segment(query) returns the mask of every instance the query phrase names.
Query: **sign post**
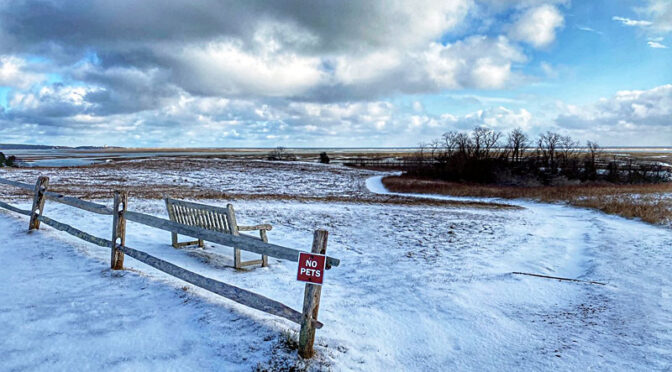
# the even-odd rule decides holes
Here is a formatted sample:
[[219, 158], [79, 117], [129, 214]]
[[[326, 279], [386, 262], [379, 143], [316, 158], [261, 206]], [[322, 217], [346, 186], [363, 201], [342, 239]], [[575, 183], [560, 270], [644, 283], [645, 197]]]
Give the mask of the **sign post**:
[[297, 280], [306, 282], [304, 294], [303, 313], [299, 338], [299, 343], [298, 354], [304, 358], [311, 358], [314, 353], [313, 347], [315, 336], [315, 328], [312, 324], [312, 320], [317, 320], [319, 309], [320, 300], [325, 268], [328, 232], [325, 230], [315, 230], [314, 237], [311, 253], [300, 253]]

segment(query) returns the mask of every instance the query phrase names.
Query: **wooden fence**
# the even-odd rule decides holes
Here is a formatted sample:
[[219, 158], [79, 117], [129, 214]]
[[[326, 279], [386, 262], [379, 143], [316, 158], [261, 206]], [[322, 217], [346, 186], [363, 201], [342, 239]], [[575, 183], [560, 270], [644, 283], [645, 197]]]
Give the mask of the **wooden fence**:
[[[151, 227], [211, 242], [281, 259], [298, 262], [300, 250], [294, 249], [264, 242], [253, 237], [234, 235], [182, 224], [154, 216], [127, 210], [128, 194], [122, 191], [114, 192], [114, 208], [48, 191], [49, 181], [48, 177], [39, 177], [35, 186], [1, 178], [0, 183], [33, 192], [33, 203], [30, 211], [17, 208], [0, 200], [0, 207], [30, 217], [29, 230], [39, 229], [41, 222], [92, 244], [111, 249], [111, 268], [115, 270], [123, 269], [124, 254], [177, 278], [246, 306], [287, 319], [300, 325], [299, 344], [299, 355], [308, 359], [314, 354], [313, 346], [316, 329], [322, 328], [323, 324], [317, 320], [321, 291], [321, 286], [309, 283], [305, 285], [303, 311], [299, 312], [279, 302], [247, 290], [206, 277], [125, 245], [126, 221], [131, 221]], [[112, 241], [100, 238], [43, 215], [44, 206], [47, 199], [97, 214], [112, 216]], [[315, 230], [311, 253], [326, 254], [328, 232], [324, 230]], [[340, 260], [327, 256], [326, 269], [339, 265]]]

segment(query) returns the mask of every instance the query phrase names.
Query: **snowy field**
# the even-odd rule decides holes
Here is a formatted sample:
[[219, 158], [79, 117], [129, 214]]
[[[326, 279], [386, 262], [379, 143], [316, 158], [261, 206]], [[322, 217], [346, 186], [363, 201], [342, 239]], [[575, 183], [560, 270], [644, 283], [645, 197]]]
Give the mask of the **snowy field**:
[[[309, 251], [314, 228], [330, 230], [328, 253], [341, 259], [341, 265], [326, 273], [319, 318], [326, 326], [317, 332], [315, 361], [297, 366], [317, 370], [397, 371], [494, 370], [670, 370], [672, 362], [672, 230], [579, 208], [527, 202], [512, 202], [525, 209], [458, 208], [432, 205], [390, 205], [376, 203], [282, 200], [236, 200], [239, 224], [271, 223], [275, 228], [269, 234], [270, 242]], [[0, 338], [1, 370], [242, 370], [290, 368], [296, 361], [295, 351], [285, 348], [284, 340], [299, 328], [286, 320], [252, 310], [179, 281], [127, 257], [124, 272], [109, 271], [109, 250], [87, 244], [47, 227], [27, 235], [27, 218], [0, 211], [2, 269], [0, 273], [0, 324], [6, 337]], [[232, 249], [220, 246], [175, 250], [170, 245], [170, 234], [128, 222], [126, 244], [205, 275], [256, 292], [300, 310], [304, 285], [295, 281], [296, 263], [270, 259], [271, 266], [238, 273], [232, 267]], [[371, 172], [301, 164], [273, 183], [274, 169], [263, 162], [264, 172], [243, 172], [239, 166], [216, 165], [217, 173], [199, 175], [212, 187], [235, 188], [238, 193], [349, 195], [386, 194], [378, 176]], [[47, 201], [46, 215], [109, 240], [110, 219]], [[171, 177], [198, 178], [193, 175], [143, 169], [141, 175], [126, 171], [124, 180], [172, 181]], [[162, 200], [131, 198], [128, 209], [166, 217]], [[566, 282], [511, 274], [517, 271], [603, 282], [607, 285]], [[34, 181], [34, 173], [0, 174], [2, 177]], [[226, 200], [199, 200], [224, 207]], [[67, 170], [72, 177], [92, 170]], [[232, 180], [223, 186], [211, 180]], [[28, 200], [15, 204], [29, 209]]]

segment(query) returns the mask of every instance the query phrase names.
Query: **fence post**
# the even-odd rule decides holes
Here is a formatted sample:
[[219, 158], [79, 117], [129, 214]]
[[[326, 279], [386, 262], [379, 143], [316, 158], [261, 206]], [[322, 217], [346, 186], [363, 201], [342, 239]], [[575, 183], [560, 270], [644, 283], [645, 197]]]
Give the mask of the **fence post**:
[[[268, 243], [268, 239], [266, 230], [261, 229], [260, 232], [260, 236], [262, 241], [266, 243]], [[262, 254], [262, 267], [268, 267], [268, 256]]]
[[125, 240], [126, 224], [125, 213], [127, 209], [128, 194], [124, 191], [115, 191], [114, 194], [113, 221], [112, 246], [111, 247], [111, 269], [115, 270], [119, 270], [123, 269], [124, 253], [117, 249], [117, 245], [125, 245]]
[[35, 188], [33, 203], [31, 211], [31, 215], [29, 225], [29, 231], [35, 229], [39, 229], [40, 223], [38, 218], [43, 212], [44, 207], [46, 199], [45, 200], [44, 193], [48, 186], [49, 182], [49, 178], [44, 176], [40, 176], [37, 181]]
[[[322, 286], [308, 283], [305, 286], [304, 296], [303, 313], [299, 338], [299, 345], [298, 352], [301, 357], [306, 358], [311, 358], [314, 353], [313, 347], [315, 338], [315, 328], [312, 323], [312, 320], [317, 320], [320, 302], [321, 292]], [[328, 230], [315, 230], [313, 243], [311, 252], [317, 254], [326, 254], [328, 234]]]

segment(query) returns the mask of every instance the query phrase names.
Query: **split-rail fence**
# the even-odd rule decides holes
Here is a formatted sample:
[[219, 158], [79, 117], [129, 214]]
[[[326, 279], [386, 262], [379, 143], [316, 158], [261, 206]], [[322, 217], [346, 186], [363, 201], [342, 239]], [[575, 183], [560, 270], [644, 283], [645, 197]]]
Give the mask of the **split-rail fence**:
[[[115, 191], [113, 208], [74, 197], [67, 196], [48, 191], [49, 183], [48, 177], [39, 177], [36, 185], [32, 185], [1, 178], [0, 183], [33, 192], [33, 202], [31, 211], [23, 210], [1, 201], [0, 207], [30, 217], [29, 230], [39, 229], [40, 222], [93, 244], [111, 249], [111, 267], [114, 271], [123, 269], [124, 254], [177, 278], [246, 306], [287, 319], [300, 325], [298, 354], [305, 358], [311, 358], [314, 353], [313, 347], [316, 329], [322, 328], [323, 324], [317, 320], [322, 286], [306, 283], [304, 291], [304, 299], [302, 312], [297, 311], [279, 302], [258, 294], [193, 272], [139, 250], [125, 246], [126, 221], [131, 221], [151, 227], [215, 243], [281, 259], [298, 262], [300, 250], [268, 243], [251, 237], [220, 232], [183, 224], [154, 216], [127, 210], [128, 193], [123, 191]], [[112, 240], [100, 238], [43, 215], [46, 199], [93, 213], [112, 216]], [[328, 232], [324, 230], [315, 230], [311, 253], [326, 254]], [[326, 269], [339, 265], [340, 260], [327, 256], [326, 261]]]

